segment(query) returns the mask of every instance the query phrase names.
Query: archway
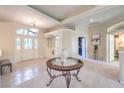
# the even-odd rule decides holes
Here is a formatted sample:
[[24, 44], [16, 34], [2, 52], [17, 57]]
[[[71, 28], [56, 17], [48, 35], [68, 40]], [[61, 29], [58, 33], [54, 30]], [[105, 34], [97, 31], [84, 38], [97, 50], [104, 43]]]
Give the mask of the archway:
[[119, 53], [118, 53], [120, 48], [122, 47], [122, 43], [121, 39], [124, 38], [123, 34], [124, 36], [124, 21], [113, 25], [107, 29], [107, 61], [110, 62], [114, 61], [118, 61], [119, 57]]

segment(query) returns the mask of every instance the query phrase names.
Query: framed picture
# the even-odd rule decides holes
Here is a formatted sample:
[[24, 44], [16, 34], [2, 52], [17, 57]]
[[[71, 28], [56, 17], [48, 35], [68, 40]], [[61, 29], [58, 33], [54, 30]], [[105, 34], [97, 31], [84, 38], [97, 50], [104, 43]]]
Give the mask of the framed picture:
[[91, 39], [92, 45], [99, 45], [100, 43], [100, 34], [92, 34]]

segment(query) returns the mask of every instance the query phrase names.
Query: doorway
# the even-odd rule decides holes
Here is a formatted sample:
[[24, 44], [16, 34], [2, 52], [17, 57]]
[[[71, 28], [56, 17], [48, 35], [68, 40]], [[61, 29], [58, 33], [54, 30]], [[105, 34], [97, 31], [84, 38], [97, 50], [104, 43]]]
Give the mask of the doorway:
[[118, 62], [119, 58], [119, 50], [121, 46], [121, 38], [123, 34], [122, 32], [115, 32], [117, 33], [112, 33], [107, 35], [107, 61], [110, 62]]
[[52, 35], [48, 35], [50, 36], [46, 37], [47, 46], [46, 51], [46, 57], [51, 58], [57, 57], [61, 55], [60, 54], [61, 49], [59, 48], [61, 48], [60, 43], [60, 37], [58, 35], [54, 36]]
[[79, 37], [78, 40], [78, 53], [81, 57], [82, 58], [86, 58], [86, 37]]
[[37, 33], [35, 33], [27, 29], [19, 29], [18, 31], [17, 29], [16, 36], [15, 47], [16, 45], [15, 50], [15, 62], [18, 62], [31, 59], [38, 58], [39, 54], [38, 47], [38, 42]]

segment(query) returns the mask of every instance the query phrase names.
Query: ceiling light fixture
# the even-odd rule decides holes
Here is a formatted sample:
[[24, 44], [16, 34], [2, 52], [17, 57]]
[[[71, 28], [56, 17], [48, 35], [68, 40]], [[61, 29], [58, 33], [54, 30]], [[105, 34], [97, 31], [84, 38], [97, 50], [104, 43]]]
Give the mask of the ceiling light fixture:
[[39, 31], [36, 27], [35, 24], [35, 22], [32, 22], [32, 28], [29, 28], [32, 32], [36, 32], [35, 33]]

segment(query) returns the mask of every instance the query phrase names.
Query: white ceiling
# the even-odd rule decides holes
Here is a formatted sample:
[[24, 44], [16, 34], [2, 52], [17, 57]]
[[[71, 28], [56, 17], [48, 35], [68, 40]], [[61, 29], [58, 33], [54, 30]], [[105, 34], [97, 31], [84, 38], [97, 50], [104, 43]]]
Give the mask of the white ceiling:
[[19, 5], [18, 6], [12, 5], [8, 5], [10, 6], [6, 5], [6, 6], [2, 5], [1, 7], [0, 5], [0, 20], [4, 21], [8, 21], [20, 23], [27, 25], [30, 25], [31, 26], [33, 21], [34, 23], [35, 21], [35, 25], [39, 28], [45, 29], [53, 27], [60, 24], [59, 22], [52, 18], [46, 15], [44, 15], [44, 14], [37, 11], [27, 6], [23, 6]]
[[[73, 27], [79, 25], [92, 25], [96, 24], [103, 23], [108, 20], [114, 18], [119, 15], [122, 15], [123, 17], [124, 13], [124, 6], [100, 6], [98, 7], [97, 7], [84, 13], [79, 14], [79, 15], [72, 17], [69, 18], [62, 21], [61, 23], [65, 25], [65, 24]], [[92, 19], [95, 20], [91, 22], [90, 20]]]
[[[35, 22], [36, 27], [44, 29], [49, 30], [53, 28], [61, 27], [62, 26], [66, 26], [72, 28], [76, 27], [75, 26], [84, 24], [85, 25], [90, 25], [96, 23], [100, 23], [105, 21], [116, 16], [122, 14], [120, 13], [124, 13], [124, 6], [103, 6], [85, 5], [33, 5], [29, 6], [13, 5], [1, 5], [0, 8], [0, 21], [7, 21], [19, 23], [31, 26], [31, 23], [34, 22]], [[92, 21], [91, 23], [90, 19], [94, 19], [93, 23]]]

